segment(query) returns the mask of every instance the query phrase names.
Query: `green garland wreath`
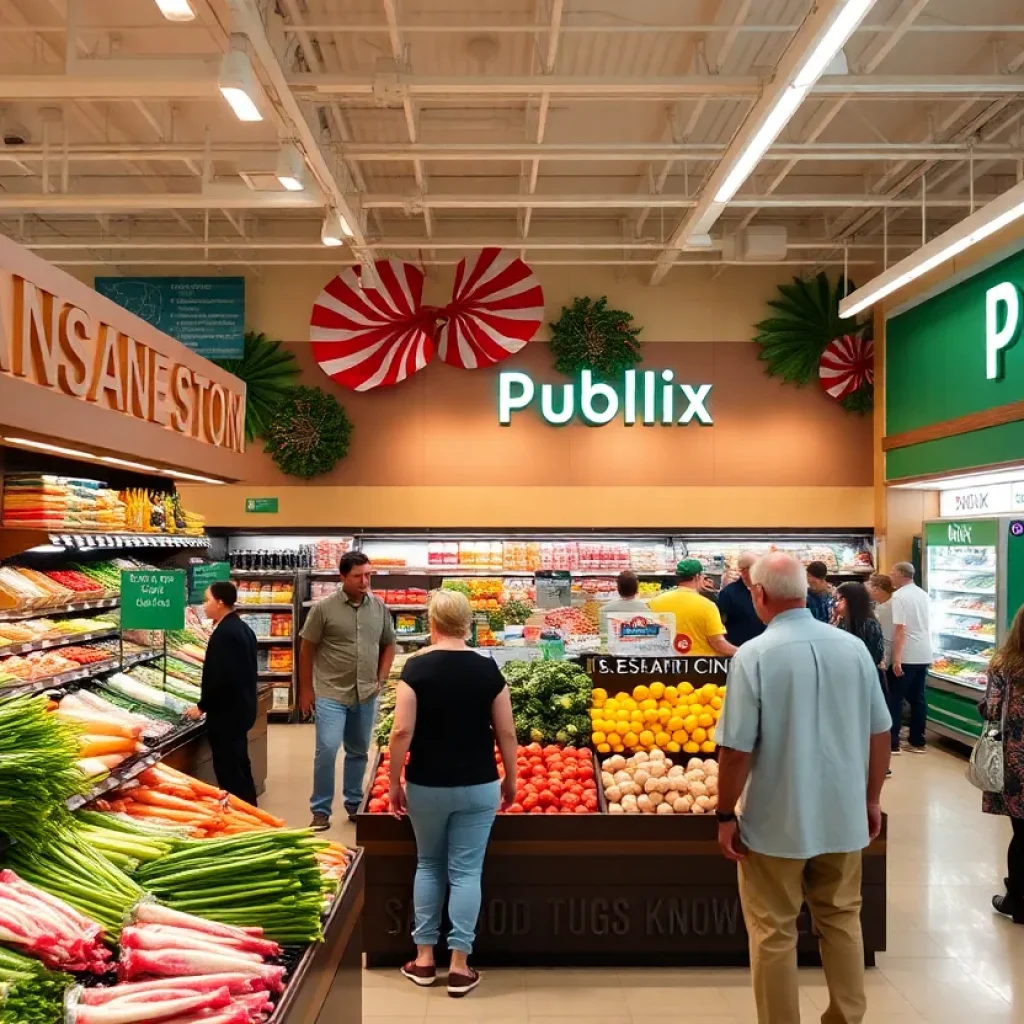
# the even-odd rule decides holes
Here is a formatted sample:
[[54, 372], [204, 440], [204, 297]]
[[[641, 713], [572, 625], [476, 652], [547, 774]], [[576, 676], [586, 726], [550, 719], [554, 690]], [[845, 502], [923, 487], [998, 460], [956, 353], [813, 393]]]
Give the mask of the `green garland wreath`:
[[294, 390], [300, 371], [296, 357], [292, 352], [281, 350], [281, 340], [270, 341], [263, 333], [249, 332], [245, 333], [244, 348], [242, 358], [215, 360], [217, 364], [246, 383], [246, 412], [245, 429], [247, 442], [263, 436], [274, 418], [281, 403]]
[[282, 400], [263, 436], [265, 450], [283, 472], [289, 475], [308, 479], [329, 472], [348, 452], [353, 426], [344, 410], [333, 396], [319, 388], [298, 386]]
[[[776, 314], [754, 325], [757, 332], [754, 340], [760, 347], [759, 359], [767, 363], [766, 372], [799, 387], [819, 378], [819, 364], [825, 348], [833, 339], [846, 335], [858, 335], [870, 341], [872, 334], [872, 319], [859, 321], [839, 318], [839, 301], [855, 289], [855, 285], [841, 276], [833, 289], [826, 273], [821, 272], [813, 279], [794, 278], [792, 284], [778, 285], [779, 295], [767, 303]], [[866, 382], [856, 391], [840, 401], [848, 411], [865, 414], [873, 409], [874, 385]]]
[[607, 308], [607, 298], [603, 296], [596, 301], [586, 297], [576, 297], [570, 307], [563, 307], [558, 321], [550, 324], [551, 332], [550, 344], [556, 370], [569, 376], [575, 376], [587, 368], [600, 378], [612, 380], [641, 361], [641, 343], [637, 340], [642, 328], [632, 328], [633, 316], [625, 311]]

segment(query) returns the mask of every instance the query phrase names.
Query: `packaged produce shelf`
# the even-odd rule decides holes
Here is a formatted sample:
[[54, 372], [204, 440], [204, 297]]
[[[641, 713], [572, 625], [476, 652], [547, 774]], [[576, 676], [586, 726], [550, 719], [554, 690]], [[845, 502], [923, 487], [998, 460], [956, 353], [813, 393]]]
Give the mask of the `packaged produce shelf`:
[[995, 635], [986, 635], [960, 630], [939, 629], [935, 631], [942, 635], [951, 636], [981, 642], [987, 642], [994, 645], [996, 641]]
[[293, 639], [290, 635], [285, 637], [256, 637], [257, 643], [264, 644], [291, 644]]
[[232, 578], [288, 579], [293, 579], [299, 570], [242, 570], [232, 569], [230, 573]]
[[117, 636], [121, 633], [120, 628], [111, 628], [99, 631], [93, 631], [75, 634], [66, 634], [58, 638], [43, 639], [5, 646], [0, 646], [0, 658], [56, 648], [63, 646], [80, 645]]
[[120, 671], [120, 663], [117, 658], [113, 658], [43, 679], [33, 680], [7, 686], [0, 686], [0, 699], [32, 695], [75, 682], [94, 678], [107, 672]]
[[269, 604], [242, 602], [238, 602], [236, 606], [236, 611], [270, 611], [289, 612], [293, 610], [291, 604]]
[[966, 594], [988, 596], [995, 596], [996, 592], [995, 588], [969, 588], [954, 586], [943, 586], [938, 584], [934, 584], [929, 588], [937, 592], [948, 593]]
[[962, 679], [929, 669], [928, 674], [930, 680], [941, 680], [980, 694], [984, 692], [986, 688], [984, 684], [973, 683], [966, 680]]
[[272, 678], [291, 679], [293, 674], [292, 671], [258, 671], [258, 677], [270, 679]]
[[37, 618], [66, 614], [73, 614], [88, 611], [118, 608], [121, 600], [117, 597], [108, 598], [77, 602], [54, 606], [27, 610], [14, 610], [0, 611], [0, 622], [22, 621]]
[[995, 620], [996, 616], [995, 612], [986, 610], [964, 608], [938, 603], [937, 610], [950, 615], [958, 615], [968, 617], [990, 620]]

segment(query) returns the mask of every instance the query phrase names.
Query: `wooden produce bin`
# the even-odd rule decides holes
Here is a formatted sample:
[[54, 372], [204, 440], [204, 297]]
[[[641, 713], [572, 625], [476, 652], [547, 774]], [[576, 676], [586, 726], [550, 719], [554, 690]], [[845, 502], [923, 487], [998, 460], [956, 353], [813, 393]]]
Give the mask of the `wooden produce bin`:
[[[493, 828], [484, 869], [482, 906], [474, 961], [479, 965], [552, 966], [739, 966], [749, 964], [747, 937], [740, 907], [735, 865], [722, 857], [717, 846], [717, 824], [713, 817], [596, 814], [587, 816], [499, 815]], [[416, 858], [412, 826], [389, 815], [360, 813], [357, 817], [357, 843], [366, 853], [366, 914], [363, 933], [367, 967], [400, 966], [415, 952], [411, 939], [412, 889]], [[886, 949], [886, 848], [884, 835], [865, 852], [863, 921], [866, 965], [873, 966], [876, 953]], [[798, 950], [802, 964], [821, 963], [807, 912], [801, 917]]]
[[[163, 759], [169, 766], [211, 784], [217, 783], [213, 767], [211, 750], [204, 728], [196, 735], [167, 753]], [[261, 687], [258, 697], [256, 722], [248, 737], [248, 749], [257, 793], [261, 795], [265, 791], [268, 768], [268, 716], [272, 702], [272, 687]]]
[[362, 954], [361, 917], [364, 904], [365, 860], [362, 851], [356, 850], [354, 859], [345, 878], [342, 891], [337, 897], [324, 924], [324, 942], [308, 947], [296, 966], [268, 1024], [362, 1024]]

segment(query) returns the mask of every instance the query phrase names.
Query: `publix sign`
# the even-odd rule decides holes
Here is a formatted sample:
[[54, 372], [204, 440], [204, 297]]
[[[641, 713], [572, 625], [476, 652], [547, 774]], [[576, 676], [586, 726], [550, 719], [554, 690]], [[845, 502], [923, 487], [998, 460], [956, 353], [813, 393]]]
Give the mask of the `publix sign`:
[[591, 426], [605, 425], [618, 418], [626, 425], [713, 425], [713, 420], [708, 405], [712, 390], [712, 384], [678, 383], [671, 368], [659, 371], [625, 371], [620, 382], [613, 384], [595, 380], [591, 371], [584, 371], [576, 382], [565, 384], [536, 384], [530, 375], [521, 371], [502, 371], [498, 380], [498, 414], [500, 425], [510, 425], [514, 414], [533, 407], [545, 421], [553, 425], [565, 425], [576, 419]]

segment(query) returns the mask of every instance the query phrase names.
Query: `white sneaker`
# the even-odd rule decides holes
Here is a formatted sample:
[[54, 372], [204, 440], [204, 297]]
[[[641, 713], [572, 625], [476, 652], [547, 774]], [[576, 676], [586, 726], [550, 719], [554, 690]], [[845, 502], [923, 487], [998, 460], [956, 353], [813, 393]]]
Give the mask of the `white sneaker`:
[[901, 749], [891, 750], [891, 756], [896, 756], [901, 755], [902, 751]]
[[916, 746], [909, 744], [906, 746], [906, 750], [911, 753], [918, 754], [924, 754], [928, 751], [926, 746]]

